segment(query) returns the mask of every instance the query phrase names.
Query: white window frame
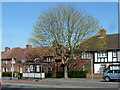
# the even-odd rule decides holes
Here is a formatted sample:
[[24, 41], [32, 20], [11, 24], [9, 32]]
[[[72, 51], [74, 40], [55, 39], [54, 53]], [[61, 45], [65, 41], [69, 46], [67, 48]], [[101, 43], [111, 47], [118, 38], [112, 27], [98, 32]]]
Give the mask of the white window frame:
[[47, 62], [52, 62], [53, 61], [53, 57], [47, 57]]
[[7, 64], [7, 60], [6, 58], [5, 64]]
[[82, 58], [83, 59], [91, 59], [91, 53], [89, 52], [85, 52], [87, 53], [83, 53]]
[[112, 54], [113, 54], [113, 57], [117, 57], [117, 51], [115, 49]]
[[3, 72], [5, 72], [5, 68], [3, 68]]
[[20, 73], [23, 73], [23, 69], [24, 68], [20, 67]]
[[101, 57], [107, 57], [107, 52], [102, 52], [98, 53], [98, 58]]
[[11, 59], [11, 65], [12, 63], [15, 64], [15, 60], [12, 61]]
[[36, 65], [36, 72], [40, 72], [40, 65]]

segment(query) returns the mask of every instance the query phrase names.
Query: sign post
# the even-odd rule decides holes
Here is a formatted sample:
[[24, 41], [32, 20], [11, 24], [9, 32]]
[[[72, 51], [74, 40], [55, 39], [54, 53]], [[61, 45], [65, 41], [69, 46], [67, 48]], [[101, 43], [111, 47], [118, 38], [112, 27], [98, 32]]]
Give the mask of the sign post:
[[91, 77], [93, 80], [93, 65], [92, 60], [93, 62], [93, 57], [91, 57]]

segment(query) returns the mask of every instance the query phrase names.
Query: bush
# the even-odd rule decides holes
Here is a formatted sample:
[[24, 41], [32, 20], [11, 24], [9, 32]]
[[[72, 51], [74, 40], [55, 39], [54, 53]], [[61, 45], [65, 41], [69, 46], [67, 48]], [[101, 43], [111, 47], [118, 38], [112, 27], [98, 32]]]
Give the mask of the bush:
[[2, 75], [4, 77], [12, 77], [12, 72], [3, 72]]
[[56, 72], [56, 78], [63, 78], [64, 76], [64, 72], [59, 71], [61, 72]]
[[49, 73], [45, 73], [45, 77], [48, 78], [52, 78], [52, 72], [47, 72]]
[[[71, 78], [86, 78], [86, 72], [84, 71], [68, 71], [68, 77]], [[64, 72], [57, 72], [56, 74], [56, 78], [63, 78], [64, 76]]]
[[91, 71], [89, 70], [85, 70], [86, 73], [89, 73]]
[[[2, 75], [4, 77], [12, 77], [12, 72], [3, 72]], [[13, 78], [15, 75], [15, 73], [19, 74], [19, 72], [18, 71], [14, 71], [13, 74]]]
[[84, 71], [68, 71], [68, 77], [71, 78], [86, 78], [86, 72]]

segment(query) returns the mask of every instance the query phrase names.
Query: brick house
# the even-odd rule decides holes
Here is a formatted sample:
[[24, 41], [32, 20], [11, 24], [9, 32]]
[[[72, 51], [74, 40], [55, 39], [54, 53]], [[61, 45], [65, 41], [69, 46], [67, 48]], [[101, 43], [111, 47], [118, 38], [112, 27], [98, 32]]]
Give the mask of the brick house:
[[[29, 72], [33, 72], [34, 71], [31, 68], [35, 68], [34, 72], [41, 72], [40, 70], [41, 66], [40, 68], [41, 63], [45, 63], [47, 64], [43, 67], [42, 68], [44, 69], [41, 69], [45, 72], [53, 72], [54, 74], [53, 76], [55, 76], [55, 71], [56, 73], [60, 68], [64, 67], [62, 66], [63, 64], [63, 62], [61, 58], [59, 57], [55, 57], [55, 54], [50, 50], [54, 50], [53, 47], [46, 47], [36, 48], [32, 48], [32, 46], [28, 44], [28, 45], [25, 46], [27, 47], [23, 49], [18, 47], [17, 48], [13, 48], [11, 49], [8, 47], [6, 47], [4, 52], [0, 53], [2, 54], [2, 60], [1, 58], [2, 64], [2, 70], [0, 71], [5, 72], [11, 72], [12, 70], [12, 64], [11, 62], [13, 58], [14, 60], [14, 65], [13, 63], [14, 71], [19, 71], [20, 73], [27, 72], [25, 71]], [[40, 58], [40, 62], [39, 62], [36, 64], [34, 65], [30, 63], [36, 62], [34, 61], [37, 59]], [[25, 61], [29, 64], [23, 65], [22, 60], [27, 60]], [[39, 68], [39, 70], [37, 69], [36, 68]]]
[[[69, 64], [69, 70], [79, 71], [83, 70], [81, 71], [87, 70], [91, 70], [91, 57], [93, 60], [93, 73], [96, 75], [101, 74], [105, 71], [103, 70], [110, 69], [120, 69], [120, 49], [119, 45], [120, 43], [120, 39], [119, 34], [110, 34], [106, 35], [106, 30], [104, 29], [102, 30], [100, 30], [100, 35], [93, 37], [86, 41], [91, 43], [89, 47], [85, 50], [87, 51], [80, 57], [73, 59]], [[105, 47], [104, 49], [100, 48], [97, 44], [99, 41], [99, 40], [103, 38], [105, 35], [105, 43], [104, 47]], [[84, 43], [80, 46], [82, 47], [75, 53], [75, 56], [81, 52], [83, 48], [86, 48], [85, 44]], [[102, 75], [99, 76], [102, 77]]]
[[[106, 31], [103, 29], [104, 30], [100, 30], [100, 35], [96, 36], [93, 37], [87, 40], [86, 41], [91, 43], [89, 47], [86, 47], [83, 42], [83, 44], [81, 44], [82, 47], [76, 51], [76, 52], [73, 56], [73, 60], [70, 61], [68, 65], [68, 70], [75, 71], [81, 71], [90, 70], [91, 72], [91, 57], [94, 59], [92, 60], [93, 66], [93, 73], [95, 74], [99, 74], [103, 73], [104, 70], [108, 68], [113, 69], [119, 69], [120, 61], [120, 47], [118, 46], [120, 42], [119, 43], [120, 37], [119, 39], [119, 34], [110, 34], [106, 35]], [[55, 51], [54, 50], [54, 48], [52, 46], [50, 47], [32, 48], [31, 45], [28, 44], [24, 49], [18, 47], [16, 48], [11, 49], [8, 47], [6, 47], [4, 52], [0, 53], [2, 54], [2, 72], [12, 71], [11, 70], [12, 65], [11, 63], [12, 57], [15, 61], [14, 62], [14, 71], [25, 72], [41, 72], [41, 67], [44, 72], [52, 72], [54, 77], [55, 77], [55, 72], [56, 72], [62, 68], [64, 64], [62, 58], [60, 57], [56, 57], [56, 56], [51, 50]], [[100, 48], [99, 47], [97, 44], [99, 40], [101, 40], [105, 35], [105, 40], [106, 44], [105, 45], [106, 49], [104, 50]], [[83, 48], [86, 48], [86, 52], [82, 55], [79, 57], [76, 56], [81, 52]], [[39, 57], [40, 62], [37, 63], [33, 65], [32, 63], [34, 63]], [[27, 64], [23, 65], [22, 62], [22, 60], [26, 60]], [[41, 65], [43, 63], [45, 64], [42, 68]], [[102, 52], [98, 52], [99, 49]], [[100, 78], [102, 76], [101, 74]], [[100, 76], [95, 76], [98, 77]]]

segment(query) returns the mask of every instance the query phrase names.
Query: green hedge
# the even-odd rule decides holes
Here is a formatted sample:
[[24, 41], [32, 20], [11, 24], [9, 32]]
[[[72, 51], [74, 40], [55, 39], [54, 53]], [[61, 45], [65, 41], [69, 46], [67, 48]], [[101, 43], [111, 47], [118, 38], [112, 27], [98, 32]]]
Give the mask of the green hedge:
[[68, 71], [68, 77], [71, 78], [86, 78], [86, 72], [84, 71]]
[[45, 73], [45, 77], [48, 78], [52, 78], [52, 72], [48, 72], [50, 73]]
[[[12, 72], [3, 72], [2, 75], [4, 77], [12, 77]], [[15, 73], [20, 74], [18, 71], [14, 71], [13, 76], [14, 78], [15, 74]]]
[[59, 71], [61, 72], [56, 72], [56, 78], [63, 78], [64, 76], [64, 72]]
[[[84, 71], [68, 71], [68, 77], [71, 78], [86, 78], [86, 72]], [[56, 78], [63, 78], [64, 76], [64, 72], [57, 72], [56, 74]]]

